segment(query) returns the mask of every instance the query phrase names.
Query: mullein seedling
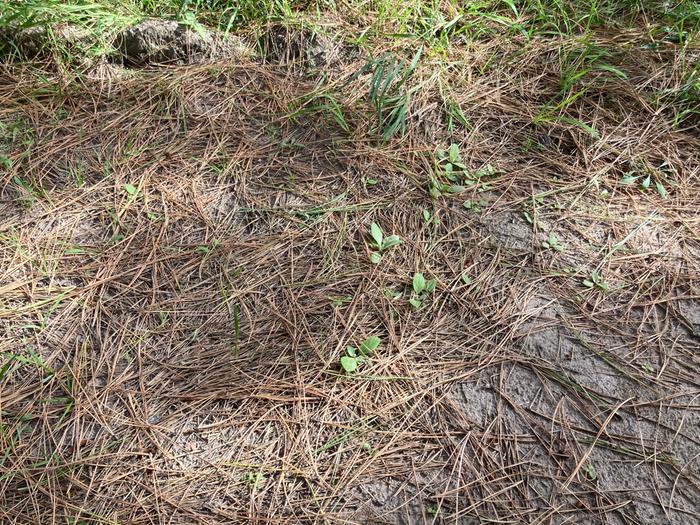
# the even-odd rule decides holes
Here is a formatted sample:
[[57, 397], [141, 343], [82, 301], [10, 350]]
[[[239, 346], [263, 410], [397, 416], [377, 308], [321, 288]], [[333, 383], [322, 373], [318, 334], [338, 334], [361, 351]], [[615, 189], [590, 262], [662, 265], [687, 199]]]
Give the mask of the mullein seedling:
[[437, 281], [434, 279], [426, 280], [423, 274], [419, 272], [414, 274], [412, 281], [412, 294], [408, 301], [411, 306], [416, 309], [419, 309], [428, 295], [434, 292], [436, 287]]
[[361, 364], [365, 361], [367, 357], [371, 356], [381, 343], [379, 336], [370, 336], [363, 341], [357, 348], [350, 345], [346, 346], [345, 355], [341, 357], [340, 362], [341, 368], [348, 374], [354, 373]]
[[564, 246], [559, 243], [554, 233], [550, 233], [545, 241], [542, 242], [542, 247], [547, 249], [561, 253], [565, 250]]
[[610, 286], [605, 282], [597, 271], [593, 271], [589, 279], [584, 280], [582, 283], [585, 287], [592, 289], [596, 288], [604, 292], [608, 292], [610, 290]]
[[395, 235], [391, 235], [385, 238], [382, 230], [380, 226], [373, 222], [370, 227], [370, 231], [368, 236], [369, 240], [369, 245], [372, 250], [370, 255], [370, 259], [373, 264], [378, 264], [382, 257], [383, 252], [401, 243], [401, 241], [399, 237]]
[[458, 144], [452, 144], [447, 151], [441, 150], [437, 150], [437, 158], [436, 177], [431, 178], [429, 182], [429, 194], [434, 198], [438, 198], [444, 194], [451, 194], [463, 192], [464, 188], [460, 183], [467, 169], [461, 158]]
[[479, 192], [491, 190], [491, 186], [482, 182], [483, 178], [496, 175], [498, 171], [490, 163], [473, 172], [469, 171], [463, 161], [457, 144], [452, 144], [447, 151], [437, 150], [436, 175], [430, 179], [428, 189], [429, 193], [434, 199], [446, 194], [453, 194], [462, 192], [467, 187], [476, 187]]

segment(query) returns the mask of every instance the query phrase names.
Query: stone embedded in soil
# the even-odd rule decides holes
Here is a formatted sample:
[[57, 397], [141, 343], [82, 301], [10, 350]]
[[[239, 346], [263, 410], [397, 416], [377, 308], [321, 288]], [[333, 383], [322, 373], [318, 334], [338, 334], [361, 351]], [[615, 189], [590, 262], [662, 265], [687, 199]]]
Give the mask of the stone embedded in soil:
[[9, 27], [0, 29], [0, 42], [8, 44], [10, 49], [15, 48], [23, 55], [30, 58], [41, 56], [48, 52], [55, 43], [60, 43], [63, 47], [71, 49], [89, 46], [93, 38], [89, 30], [68, 24], [53, 24], [53, 25], [29, 27], [22, 29]]
[[246, 50], [244, 44], [239, 40], [233, 37], [227, 37], [200, 27], [197, 31], [176, 21], [149, 19], [123, 30], [116, 38], [116, 46], [122, 55], [126, 64], [133, 66], [143, 66], [149, 64], [162, 64], [185, 65], [205, 62], [244, 54]]

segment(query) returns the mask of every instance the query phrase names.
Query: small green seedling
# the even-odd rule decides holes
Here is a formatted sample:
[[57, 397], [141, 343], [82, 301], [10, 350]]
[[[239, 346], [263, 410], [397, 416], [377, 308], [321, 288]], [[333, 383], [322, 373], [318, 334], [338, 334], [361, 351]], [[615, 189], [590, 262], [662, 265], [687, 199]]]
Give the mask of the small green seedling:
[[662, 199], [667, 199], [669, 194], [661, 179], [665, 177], [662, 170], [654, 171], [652, 175], [647, 168], [646, 170], [646, 174], [636, 174], [636, 171], [627, 172], [620, 180], [620, 184], [627, 185], [635, 185], [639, 180], [639, 187], [640, 191], [647, 192], [652, 186], [652, 182], [656, 191]]
[[200, 254], [206, 254], [210, 253], [215, 250], [221, 245], [220, 241], [216, 240], [215, 240], [210, 244], [212, 245], [201, 245], [196, 247], [195, 249], [195, 253]]
[[332, 306], [337, 307], [343, 306], [343, 304], [347, 303], [352, 301], [353, 297], [351, 296], [327, 296], [326, 298], [330, 301]]
[[374, 186], [378, 184], [378, 183], [377, 179], [364, 177], [363, 176], [362, 181], [365, 186]]
[[473, 280], [471, 277], [467, 272], [463, 272], [461, 275], [461, 279], [465, 285], [469, 285], [472, 284]]
[[37, 199], [47, 196], [44, 191], [40, 186], [33, 185], [30, 181], [15, 175], [12, 180], [18, 187], [20, 191], [20, 195], [17, 200], [20, 205], [26, 209], [30, 209]]
[[139, 195], [139, 192], [137, 187], [131, 184], [127, 183], [128, 184], [124, 184], [123, 188], [124, 190], [130, 197], [135, 198]]
[[597, 474], [596, 470], [592, 464], [589, 464], [584, 467], [584, 472], [586, 476], [589, 480], [593, 481], [597, 480]]
[[0, 155], [0, 168], [4, 169], [9, 171], [11, 169], [12, 165], [12, 161], [8, 156], [4, 155]]
[[373, 264], [378, 264], [382, 257], [383, 252], [401, 243], [401, 241], [399, 237], [395, 235], [391, 235], [385, 238], [382, 230], [380, 226], [373, 222], [371, 225], [369, 235], [369, 244], [372, 251], [370, 255], [370, 259]]
[[641, 369], [645, 372], [649, 374], [654, 374], [657, 372], [656, 371], [655, 367], [649, 364], [646, 363], [641, 365]]
[[550, 233], [545, 241], [542, 242], [542, 246], [543, 248], [558, 252], [564, 252], [565, 249], [564, 246], [559, 243], [554, 233]]
[[433, 516], [434, 517], [438, 515], [439, 513], [439, 508], [436, 504], [431, 504], [426, 507], [426, 511], [429, 516]]
[[381, 343], [379, 336], [370, 336], [363, 341], [357, 348], [353, 346], [349, 345], [346, 348], [345, 355], [341, 357], [340, 362], [341, 367], [346, 373], [350, 374], [354, 373], [361, 364], [365, 361], [367, 357], [371, 356]]
[[426, 280], [423, 274], [419, 272], [414, 274], [412, 281], [412, 288], [413, 292], [408, 301], [413, 308], [418, 309], [422, 306], [423, 301], [427, 298], [428, 295], [434, 292], [437, 283], [436, 279]]
[[582, 284], [588, 288], [596, 288], [602, 291], [606, 292], [610, 290], [609, 285], [605, 282], [597, 271], [593, 271], [589, 279], [584, 280]]
[[464, 209], [474, 212], [478, 212], [482, 210], [482, 208], [488, 205], [488, 201], [484, 199], [482, 199], [475, 201], [471, 200], [467, 200], [463, 203]]
[[436, 214], [431, 214], [428, 209], [423, 209], [421, 214], [423, 222], [427, 226], [432, 225], [430, 224], [436, 225], [440, 224], [440, 220]]
[[500, 173], [490, 163], [475, 171], [469, 171], [463, 161], [457, 144], [452, 144], [447, 151], [437, 150], [435, 176], [429, 179], [428, 192], [434, 199], [446, 194], [453, 194], [462, 192], [468, 187], [474, 187], [480, 192], [492, 190], [491, 186], [485, 183], [481, 179]]
[[243, 477], [243, 481], [248, 488], [252, 491], [258, 490], [262, 485], [266, 479], [265, 475], [261, 472], [257, 472], [249, 471]]

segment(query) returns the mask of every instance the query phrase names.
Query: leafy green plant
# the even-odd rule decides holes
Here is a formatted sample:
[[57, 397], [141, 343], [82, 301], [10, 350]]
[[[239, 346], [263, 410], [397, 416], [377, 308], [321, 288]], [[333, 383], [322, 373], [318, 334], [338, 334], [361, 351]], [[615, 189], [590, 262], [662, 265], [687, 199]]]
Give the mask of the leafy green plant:
[[453, 194], [462, 192], [468, 187], [475, 187], [480, 192], [492, 189], [488, 184], [482, 181], [482, 179], [499, 173], [492, 165], [488, 164], [477, 170], [473, 171], [468, 170], [461, 156], [458, 145], [453, 143], [447, 150], [437, 150], [435, 174], [429, 181], [428, 192], [434, 199], [446, 194]]
[[355, 372], [360, 365], [365, 361], [367, 357], [371, 356], [381, 343], [379, 336], [370, 336], [363, 341], [357, 348], [353, 346], [349, 345], [346, 347], [345, 354], [340, 359], [340, 365], [344, 372], [351, 374]]
[[408, 301], [413, 308], [418, 309], [421, 307], [427, 296], [435, 291], [437, 280], [435, 279], [426, 280], [423, 274], [417, 271], [412, 278], [412, 293]]
[[541, 243], [543, 248], [558, 252], [564, 252], [565, 248], [564, 246], [560, 244], [555, 234], [550, 232], [546, 240]]
[[369, 245], [372, 250], [370, 257], [372, 263], [377, 264], [380, 262], [383, 252], [401, 243], [400, 237], [393, 235], [385, 237], [381, 228], [378, 224], [373, 222], [371, 225], [368, 237], [369, 239]]
[[405, 133], [408, 110], [411, 96], [417, 87], [406, 90], [402, 89], [414, 72], [422, 55], [422, 46], [415, 54], [409, 63], [390, 54], [386, 54], [370, 62], [354, 76], [361, 74], [368, 70], [372, 70], [373, 74], [369, 94], [369, 98], [375, 109], [377, 122], [377, 128], [381, 135], [383, 141], [388, 141], [397, 133], [401, 134]]
[[669, 194], [664, 183], [669, 184], [668, 180], [674, 173], [673, 168], [666, 162], [657, 168], [642, 165], [635, 167], [626, 173], [620, 180], [620, 184], [631, 186], [637, 184], [639, 189], [644, 192], [648, 191], [653, 187], [662, 199], [667, 199]]
[[589, 279], [584, 280], [582, 283], [585, 287], [593, 289], [596, 288], [602, 291], [606, 292], [610, 290], [610, 286], [605, 282], [597, 271], [593, 271]]

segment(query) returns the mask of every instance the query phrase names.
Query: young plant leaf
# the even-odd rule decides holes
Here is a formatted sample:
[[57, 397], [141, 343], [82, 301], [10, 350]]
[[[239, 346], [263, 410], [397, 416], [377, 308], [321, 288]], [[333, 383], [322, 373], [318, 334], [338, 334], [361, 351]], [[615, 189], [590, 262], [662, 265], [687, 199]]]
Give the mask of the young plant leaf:
[[459, 146], [456, 144], [451, 144], [450, 148], [449, 149], [449, 160], [452, 164], [453, 163], [457, 162], [459, 159]]
[[136, 195], [138, 191], [137, 189], [134, 185], [130, 184], [126, 183], [128, 184], [124, 184], [124, 189], [128, 194], [132, 196]]
[[381, 342], [379, 336], [371, 336], [367, 338], [360, 344], [359, 351], [362, 355], [371, 355], [379, 346]]
[[385, 239], [381, 246], [381, 250], [386, 250], [401, 243], [401, 239], [397, 236], [395, 235], [391, 235]]
[[408, 301], [411, 306], [416, 309], [419, 309], [421, 306], [421, 301], [417, 299], [409, 299]]
[[417, 294], [421, 294], [426, 288], [426, 281], [422, 273], [418, 273], [420, 272], [414, 274], [412, 281], [413, 290]]
[[370, 255], [370, 260], [372, 264], [378, 264], [380, 261], [382, 257], [380, 253], [376, 252], [371, 252]]
[[381, 229], [374, 221], [371, 225], [370, 231], [372, 238], [376, 244], [376, 246], [381, 249], [383, 241], [383, 233]]
[[346, 373], [350, 373], [355, 372], [358, 366], [358, 362], [357, 358], [352, 357], [348, 356], [343, 356], [340, 360], [341, 366]]
[[657, 181], [655, 185], [658, 192], [662, 199], [667, 199], [668, 197], [668, 193], [662, 183]]

